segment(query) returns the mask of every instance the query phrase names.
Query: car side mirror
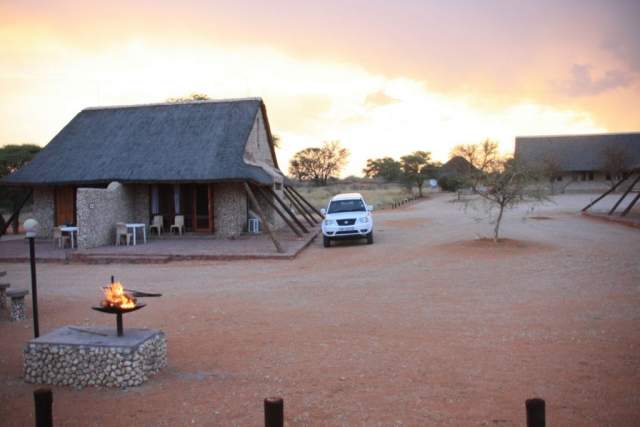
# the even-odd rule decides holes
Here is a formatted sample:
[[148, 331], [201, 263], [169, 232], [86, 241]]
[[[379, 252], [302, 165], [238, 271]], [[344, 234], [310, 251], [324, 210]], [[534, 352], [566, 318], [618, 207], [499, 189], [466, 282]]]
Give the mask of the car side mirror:
[[323, 217], [326, 216], [326, 209], [322, 208], [321, 207], [320, 212]]
[[374, 206], [372, 205], [367, 205], [367, 209], [370, 213], [371, 212], [374, 210]]

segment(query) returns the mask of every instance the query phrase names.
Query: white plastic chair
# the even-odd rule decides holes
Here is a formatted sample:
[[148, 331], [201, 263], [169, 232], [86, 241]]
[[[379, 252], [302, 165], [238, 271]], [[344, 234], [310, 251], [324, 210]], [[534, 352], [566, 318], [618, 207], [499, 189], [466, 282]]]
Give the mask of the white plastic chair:
[[53, 241], [55, 246], [57, 242], [57, 244], [58, 248], [64, 248], [65, 246], [65, 242], [67, 241], [71, 242], [71, 237], [62, 233], [60, 226], [55, 226], [53, 229]]
[[172, 233], [174, 229], [178, 230], [180, 236], [183, 236], [182, 235], [184, 231], [184, 216], [182, 215], [176, 215], [174, 220], [174, 224], [172, 224], [170, 228], [170, 232]]
[[151, 226], [150, 224], [149, 231], [151, 235], [151, 231], [155, 229], [159, 237], [163, 230], [163, 217], [160, 215], [154, 215], [152, 224]]
[[116, 223], [116, 245], [119, 246], [121, 241], [121, 237], [125, 237], [126, 245], [129, 246], [132, 238], [132, 233], [129, 232], [127, 227], [125, 223]]

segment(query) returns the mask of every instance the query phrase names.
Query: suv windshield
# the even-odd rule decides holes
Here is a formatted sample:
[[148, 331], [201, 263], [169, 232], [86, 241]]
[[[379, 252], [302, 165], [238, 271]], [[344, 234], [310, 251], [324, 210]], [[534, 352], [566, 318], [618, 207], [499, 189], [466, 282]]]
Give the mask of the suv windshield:
[[339, 200], [331, 202], [328, 211], [329, 214], [333, 213], [350, 212], [359, 212], [366, 211], [365, 205], [361, 199], [352, 199], [350, 200]]

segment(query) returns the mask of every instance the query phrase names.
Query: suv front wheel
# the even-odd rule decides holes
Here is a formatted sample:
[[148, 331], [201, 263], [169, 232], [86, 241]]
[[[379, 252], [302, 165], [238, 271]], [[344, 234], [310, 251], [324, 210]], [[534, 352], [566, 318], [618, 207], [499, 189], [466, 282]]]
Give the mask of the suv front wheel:
[[373, 244], [373, 230], [366, 235], [367, 244]]
[[323, 246], [326, 248], [330, 247], [331, 243], [331, 241], [327, 236], [323, 236]]

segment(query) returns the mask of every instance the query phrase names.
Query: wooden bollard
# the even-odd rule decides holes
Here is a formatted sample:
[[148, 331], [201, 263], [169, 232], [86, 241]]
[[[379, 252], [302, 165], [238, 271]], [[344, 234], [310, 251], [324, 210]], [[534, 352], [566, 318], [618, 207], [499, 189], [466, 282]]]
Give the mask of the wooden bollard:
[[35, 411], [35, 423], [36, 427], [53, 427], [52, 406], [52, 392], [50, 389], [42, 388], [34, 391]]
[[529, 399], [525, 402], [527, 417], [527, 424], [526, 422], [527, 427], [546, 427], [545, 414], [545, 400], [538, 398], [532, 398], [534, 399]]
[[278, 397], [271, 397], [264, 400], [265, 422], [265, 427], [284, 427], [284, 422], [283, 399]]

